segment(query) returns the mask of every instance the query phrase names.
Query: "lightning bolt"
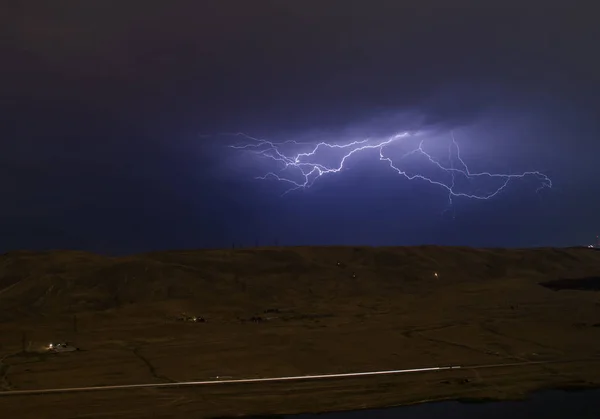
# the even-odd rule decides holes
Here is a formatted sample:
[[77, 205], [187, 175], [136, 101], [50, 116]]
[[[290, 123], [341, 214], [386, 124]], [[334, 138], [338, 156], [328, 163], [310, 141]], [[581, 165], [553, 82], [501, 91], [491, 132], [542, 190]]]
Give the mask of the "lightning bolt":
[[[552, 181], [548, 176], [538, 171], [528, 171], [518, 174], [482, 172], [472, 172], [461, 156], [460, 148], [452, 132], [448, 152], [449, 166], [442, 164], [424, 149], [424, 140], [420, 141], [414, 149], [398, 157], [388, 149], [393, 144], [404, 142], [413, 136], [407, 132], [396, 134], [386, 139], [380, 140], [363, 139], [341, 144], [325, 142], [311, 143], [291, 141], [275, 142], [250, 136], [243, 133], [225, 134], [244, 139], [242, 143], [228, 146], [231, 148], [252, 153], [260, 157], [276, 162], [281, 167], [277, 173], [272, 171], [255, 178], [263, 180], [271, 179], [288, 184], [289, 188], [282, 194], [285, 195], [295, 190], [310, 188], [316, 181], [324, 176], [340, 173], [347, 168], [347, 163], [353, 156], [372, 150], [378, 151], [378, 160], [386, 165], [400, 176], [410, 181], [421, 181], [440, 188], [447, 192], [450, 205], [454, 198], [460, 197], [479, 200], [488, 200], [495, 197], [506, 189], [512, 181], [532, 177], [540, 183], [535, 192], [552, 187]], [[400, 163], [410, 156], [422, 156], [428, 164], [448, 175], [449, 180], [445, 182], [422, 174], [409, 172], [401, 168]], [[460, 178], [470, 182], [480, 179], [493, 179], [496, 186], [490, 190], [478, 193], [461, 190], [458, 185]], [[341, 158], [336, 166], [323, 163], [323, 158], [318, 155], [326, 149], [339, 151]], [[290, 146], [296, 147], [309, 146], [308, 151], [296, 153], [282, 151]]]

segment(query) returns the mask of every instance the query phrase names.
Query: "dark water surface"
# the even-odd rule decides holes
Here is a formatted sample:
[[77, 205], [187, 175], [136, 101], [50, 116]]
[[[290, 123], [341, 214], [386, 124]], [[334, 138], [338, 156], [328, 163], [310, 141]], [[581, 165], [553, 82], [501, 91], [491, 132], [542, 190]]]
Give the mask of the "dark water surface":
[[455, 401], [428, 403], [383, 409], [313, 414], [307, 414], [283, 416], [274, 416], [279, 418], [292, 419], [435, 419], [473, 419], [477, 418], [502, 419], [519, 419], [532, 418], [555, 419], [600, 419], [600, 390], [564, 391], [557, 391], [553, 390], [535, 393], [528, 399], [521, 401], [478, 403], [463, 403]]
[[594, 291], [600, 291], [600, 277], [586, 277], [584, 278], [575, 278], [571, 279], [567, 278], [553, 280], [542, 282], [539, 284], [554, 291], [567, 290]]

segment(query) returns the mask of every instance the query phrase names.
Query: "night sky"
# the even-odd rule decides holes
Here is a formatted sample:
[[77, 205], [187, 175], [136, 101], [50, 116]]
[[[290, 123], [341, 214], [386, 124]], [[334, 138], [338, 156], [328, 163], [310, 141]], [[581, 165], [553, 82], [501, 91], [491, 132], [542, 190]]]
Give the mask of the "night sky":
[[[188, 1], [27, 0], [4, 3], [0, 15], [1, 169], [0, 249], [79, 249], [116, 254], [163, 249], [271, 245], [384, 245], [559, 246], [592, 243], [600, 232], [600, 67], [600, 8], [594, 1], [298, 0], [192, 0]], [[322, 176], [309, 188], [282, 195], [290, 184], [255, 177], [283, 168], [269, 158], [228, 146], [252, 143], [248, 138], [223, 134], [239, 132], [277, 142], [290, 140], [315, 144], [321, 141], [342, 144], [361, 139], [377, 141], [407, 130], [446, 168], [453, 134], [470, 171], [512, 174], [538, 170], [552, 179], [552, 188], [539, 189], [540, 179], [529, 177], [511, 182], [501, 193], [488, 200], [455, 197], [450, 206], [446, 190], [418, 179], [407, 181], [381, 162], [377, 151], [352, 155], [341, 172]], [[422, 156], [411, 156], [403, 167], [413, 173], [441, 177]], [[485, 193], [494, 185], [463, 180], [457, 186], [474, 193]], [[328, 167], [340, 162], [332, 149], [318, 158]], [[294, 153], [306, 152], [311, 144], [300, 144]], [[399, 163], [401, 152], [389, 150]]]

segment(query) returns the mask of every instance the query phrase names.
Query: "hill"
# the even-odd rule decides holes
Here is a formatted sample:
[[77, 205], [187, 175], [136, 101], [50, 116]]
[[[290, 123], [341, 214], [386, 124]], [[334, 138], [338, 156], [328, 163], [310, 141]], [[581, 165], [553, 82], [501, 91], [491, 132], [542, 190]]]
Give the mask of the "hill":
[[69, 251], [31, 252], [11, 252], [0, 256], [0, 303], [3, 319], [41, 314], [48, 315], [115, 309], [141, 303], [180, 302], [183, 309], [191, 304], [206, 312], [221, 312], [229, 308], [275, 304], [297, 305], [306, 299], [327, 301], [358, 297], [386, 297], [404, 290], [411, 293], [468, 282], [481, 283], [506, 278], [519, 278], [532, 283], [543, 280], [594, 275], [600, 275], [600, 254], [583, 249], [525, 249], [521, 250], [454, 248], [423, 246], [400, 248], [340, 247], [270, 248], [227, 250], [171, 251], [120, 257], [104, 257], [89, 253]]
[[[237, 378], [336, 373], [443, 365], [474, 365], [506, 363], [559, 362], [552, 367], [535, 364], [506, 372], [487, 370], [316, 384], [253, 387], [241, 393], [233, 387], [203, 391], [201, 398], [191, 390], [155, 390], [151, 393], [131, 393], [108, 396], [83, 395], [39, 398], [31, 409], [21, 397], [0, 400], [24, 419], [42, 409], [50, 417], [62, 417], [65, 408], [87, 415], [90, 402], [110, 418], [145, 417], [151, 399], [154, 414], [217, 416], [244, 413], [278, 413], [389, 405], [426, 399], [486, 397], [505, 398], [547, 386], [600, 384], [600, 326], [600, 295], [597, 291], [600, 274], [600, 253], [584, 248], [558, 249], [479, 249], [452, 247], [423, 246], [390, 248], [362, 247], [298, 247], [157, 252], [120, 257], [109, 257], [75, 251], [11, 252], [0, 256], [0, 386], [5, 390], [196, 380], [227, 376]], [[44, 353], [43, 346], [53, 340], [71, 340], [83, 351], [52, 356]], [[206, 323], [179, 322], [180, 313], [204, 317]], [[184, 400], [174, 411], [174, 400]]]

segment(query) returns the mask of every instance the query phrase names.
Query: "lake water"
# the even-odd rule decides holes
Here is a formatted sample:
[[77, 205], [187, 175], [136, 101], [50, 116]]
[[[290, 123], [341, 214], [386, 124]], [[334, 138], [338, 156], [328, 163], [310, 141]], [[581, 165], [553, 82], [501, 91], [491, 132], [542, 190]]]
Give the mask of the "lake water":
[[520, 401], [480, 403], [462, 403], [454, 401], [429, 403], [384, 409], [297, 415], [279, 416], [288, 419], [441, 419], [477, 419], [481, 418], [492, 419], [519, 419], [532, 418], [555, 419], [600, 419], [600, 390], [587, 390], [583, 391], [545, 391], [536, 393], [526, 400]]

